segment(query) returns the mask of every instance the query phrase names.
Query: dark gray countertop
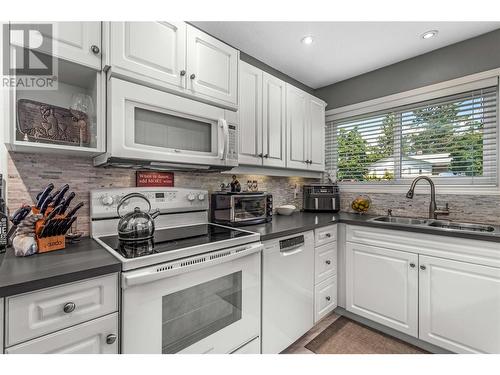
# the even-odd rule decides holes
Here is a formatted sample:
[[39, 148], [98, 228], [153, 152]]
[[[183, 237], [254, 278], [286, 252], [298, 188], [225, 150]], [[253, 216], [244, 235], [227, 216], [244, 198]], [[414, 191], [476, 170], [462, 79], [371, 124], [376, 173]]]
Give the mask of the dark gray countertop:
[[247, 230], [261, 234], [261, 240], [265, 241], [271, 239], [286, 236], [324, 226], [336, 223], [344, 223], [354, 225], [359, 225], [389, 229], [454, 237], [500, 242], [500, 232], [492, 233], [455, 231], [432, 227], [423, 226], [419, 227], [400, 224], [391, 224], [369, 221], [376, 216], [370, 215], [361, 215], [350, 213], [340, 213], [336, 214], [328, 213], [296, 212], [290, 216], [285, 216], [275, 215], [270, 223], [242, 227], [241, 229]]
[[6, 253], [0, 255], [0, 297], [8, 296], [27, 292], [75, 281], [121, 271], [121, 263], [94, 240], [89, 238], [83, 238], [79, 243], [68, 245], [66, 249], [42, 254], [38, 254], [28, 257], [15, 257], [12, 248], [7, 249]]

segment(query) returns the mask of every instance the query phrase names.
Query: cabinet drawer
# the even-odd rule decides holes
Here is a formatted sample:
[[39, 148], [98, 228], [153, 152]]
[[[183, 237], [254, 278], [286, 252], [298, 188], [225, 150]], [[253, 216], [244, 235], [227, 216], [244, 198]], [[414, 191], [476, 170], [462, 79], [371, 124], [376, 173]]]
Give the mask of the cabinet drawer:
[[315, 248], [315, 285], [337, 274], [337, 242], [333, 242], [319, 247]]
[[329, 226], [320, 228], [319, 228], [315, 230], [315, 246], [320, 246], [337, 240], [337, 224]]
[[118, 288], [117, 273], [106, 276], [82, 281], [7, 298], [6, 303], [6, 325], [5, 330], [6, 346], [10, 346], [62, 329], [117, 311], [118, 301]]
[[317, 322], [321, 319], [331, 311], [337, 306], [337, 282], [336, 275], [330, 278], [319, 284], [315, 288], [315, 322]]
[[6, 349], [6, 354], [118, 354], [118, 314], [115, 313], [110, 315], [71, 327], [55, 333], [14, 346], [10, 348]]

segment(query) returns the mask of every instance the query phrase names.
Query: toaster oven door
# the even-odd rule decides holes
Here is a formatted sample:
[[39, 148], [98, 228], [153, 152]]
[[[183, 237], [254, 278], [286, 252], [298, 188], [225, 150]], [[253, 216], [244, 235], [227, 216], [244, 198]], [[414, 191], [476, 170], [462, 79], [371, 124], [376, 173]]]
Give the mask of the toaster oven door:
[[257, 196], [253, 195], [238, 195], [236, 196], [232, 196], [232, 204], [231, 221], [235, 223], [249, 221], [253, 221], [259, 219], [265, 219], [267, 214], [267, 199], [266, 195], [261, 195]]

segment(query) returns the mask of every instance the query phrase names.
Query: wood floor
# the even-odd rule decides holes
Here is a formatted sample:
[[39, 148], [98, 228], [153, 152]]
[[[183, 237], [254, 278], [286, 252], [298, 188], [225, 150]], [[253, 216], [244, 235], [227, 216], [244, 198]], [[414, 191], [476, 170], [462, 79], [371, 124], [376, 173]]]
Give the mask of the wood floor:
[[320, 321], [310, 330], [304, 335], [300, 338], [294, 343], [282, 352], [282, 354], [316, 354], [304, 347], [309, 343], [309, 342], [322, 332], [336, 320], [340, 317], [340, 316], [332, 312], [332, 313], [326, 316]]

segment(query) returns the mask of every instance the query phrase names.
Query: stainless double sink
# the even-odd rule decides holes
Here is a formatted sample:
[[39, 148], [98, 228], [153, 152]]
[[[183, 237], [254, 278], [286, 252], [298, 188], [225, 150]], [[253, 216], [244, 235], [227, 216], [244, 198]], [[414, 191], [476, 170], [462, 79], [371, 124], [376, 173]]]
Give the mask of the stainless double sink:
[[481, 224], [459, 222], [442, 220], [430, 219], [423, 219], [406, 217], [386, 216], [379, 216], [368, 220], [370, 221], [382, 223], [404, 225], [414, 227], [429, 227], [455, 231], [468, 232], [494, 233], [498, 230], [494, 226]]

